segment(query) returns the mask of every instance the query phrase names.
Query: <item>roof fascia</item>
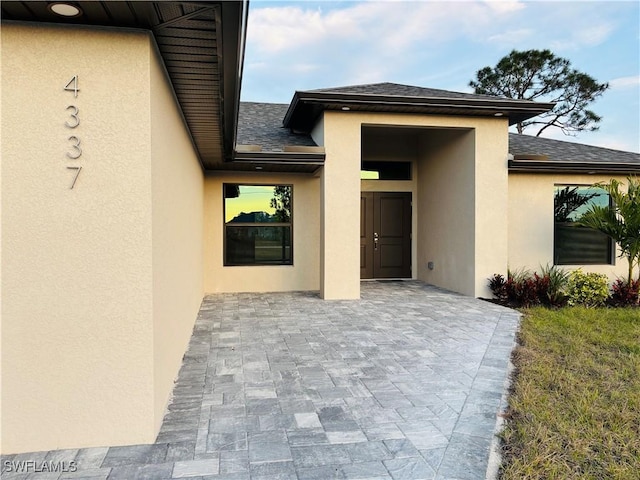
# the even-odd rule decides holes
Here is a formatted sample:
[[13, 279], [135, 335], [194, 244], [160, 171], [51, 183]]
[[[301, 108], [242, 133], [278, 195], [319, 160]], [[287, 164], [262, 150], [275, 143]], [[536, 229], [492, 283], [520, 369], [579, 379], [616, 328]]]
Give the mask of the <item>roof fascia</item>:
[[218, 25], [222, 35], [222, 50], [221, 55], [223, 69], [222, 73], [221, 98], [222, 106], [221, 110], [223, 135], [223, 154], [226, 161], [232, 161], [234, 154], [234, 148], [236, 143], [242, 79], [247, 31], [247, 25], [249, 1], [243, 0], [239, 2], [221, 2], [221, 20]]
[[233, 162], [237, 162], [242, 163], [247, 162], [251, 163], [255, 162], [267, 164], [290, 165], [316, 165], [320, 166], [324, 165], [326, 154], [322, 153], [290, 152], [236, 152], [233, 158]]
[[640, 174], [640, 164], [617, 162], [600, 162], [580, 162], [521, 160], [514, 159], [508, 161], [508, 168], [509, 172], [536, 173], [582, 173], [593, 174], [597, 173], [612, 174]]
[[525, 115], [520, 121], [546, 112], [553, 108], [555, 104], [529, 101], [505, 99], [476, 99], [449, 97], [419, 97], [369, 94], [354, 94], [319, 92], [306, 92], [296, 91], [283, 120], [284, 127], [292, 128], [293, 117], [299, 105], [304, 103], [314, 105], [323, 110], [327, 108], [330, 103], [339, 103], [345, 106], [372, 106], [383, 105], [389, 107], [421, 107], [442, 108], [473, 109], [492, 111], [499, 110], [507, 114], [511, 113]]

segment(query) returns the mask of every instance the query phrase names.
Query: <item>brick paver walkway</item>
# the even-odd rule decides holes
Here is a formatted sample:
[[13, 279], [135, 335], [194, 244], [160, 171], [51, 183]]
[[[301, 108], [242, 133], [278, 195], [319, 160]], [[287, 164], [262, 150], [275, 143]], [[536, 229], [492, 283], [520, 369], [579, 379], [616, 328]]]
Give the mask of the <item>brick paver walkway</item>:
[[156, 444], [43, 452], [3, 457], [2, 469], [7, 461], [34, 460], [74, 461], [78, 467], [77, 473], [21, 475], [5, 472], [1, 478], [56, 479], [76, 478], [89, 479], [318, 479], [484, 479], [518, 319], [518, 312], [412, 281], [395, 282], [363, 282], [361, 301], [323, 301], [315, 293], [221, 294], [205, 298]]

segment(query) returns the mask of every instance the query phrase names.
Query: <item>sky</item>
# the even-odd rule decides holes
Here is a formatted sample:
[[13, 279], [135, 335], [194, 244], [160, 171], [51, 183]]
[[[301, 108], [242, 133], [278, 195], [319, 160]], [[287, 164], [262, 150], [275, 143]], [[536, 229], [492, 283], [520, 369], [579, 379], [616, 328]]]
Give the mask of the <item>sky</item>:
[[384, 82], [389, 82], [472, 93], [469, 82], [482, 67], [495, 65], [513, 50], [550, 49], [555, 55], [568, 59], [574, 68], [592, 76], [600, 83], [608, 82], [610, 87], [590, 108], [602, 118], [599, 130], [566, 137], [559, 129], [547, 129], [542, 136], [640, 153], [640, 1], [530, 1], [514, 0], [458, 1], [279, 1], [251, 0], [249, 14], [242, 88], [242, 101], [289, 103], [295, 91]]

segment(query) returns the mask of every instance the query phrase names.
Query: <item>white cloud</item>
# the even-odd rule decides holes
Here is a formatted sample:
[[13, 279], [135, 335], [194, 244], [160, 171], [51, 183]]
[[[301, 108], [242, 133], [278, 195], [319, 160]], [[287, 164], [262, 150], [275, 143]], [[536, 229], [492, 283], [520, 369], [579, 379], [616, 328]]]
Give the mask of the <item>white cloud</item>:
[[[451, 48], [450, 42], [463, 42], [468, 45], [484, 43], [488, 35], [505, 31], [513, 15], [524, 7], [521, 2], [513, 1], [504, 2], [486, 1], [464, 2], [452, 1], [401, 1], [323, 3], [319, 6], [301, 3], [264, 7], [254, 2], [249, 15], [246, 61], [248, 66], [247, 71], [259, 76], [255, 81], [245, 76], [246, 95], [265, 97], [267, 88], [275, 93], [287, 84], [291, 84], [291, 90], [385, 81], [420, 84], [422, 78], [441, 78], [438, 83], [423, 83], [440, 88], [454, 88], [449, 75], [442, 73], [451, 70], [452, 64], [444, 65], [441, 59], [448, 56], [457, 57], [455, 68], [469, 80], [478, 67], [476, 55], [459, 54]], [[265, 93], [250, 93], [256, 87]], [[455, 84], [464, 83], [458, 79]]]
[[536, 35], [536, 31], [532, 29], [528, 28], [520, 28], [522, 29], [510, 30], [503, 32], [497, 33], [488, 37], [487, 39], [489, 42], [506, 45], [512, 45], [520, 43], [524, 41], [533, 37]]
[[619, 105], [637, 104], [638, 76], [624, 77], [637, 71], [637, 26], [631, 26], [632, 38], [623, 27], [638, 10], [629, 2], [464, 1], [374, 1], [303, 2], [262, 5], [257, 1], [252, 2], [250, 8], [243, 93], [243, 99], [289, 102], [293, 91], [356, 84], [389, 81], [460, 91], [471, 91], [467, 84], [479, 68], [492, 65], [511, 50], [551, 48], [556, 54], [570, 59], [578, 68], [603, 79], [609, 76], [619, 76], [611, 82], [611, 91], [600, 99], [596, 111], [604, 116], [601, 131], [581, 134], [579, 138], [569, 138], [559, 133], [559, 139], [637, 151], [637, 120]]
[[272, 54], [339, 45], [341, 41], [358, 44], [368, 53], [375, 55], [376, 50], [398, 54], [398, 50], [421, 41], [433, 43], [425, 48], [452, 38], [466, 35], [486, 36], [486, 27], [498, 24], [500, 20], [525, 7], [518, 1], [454, 2], [414, 2], [400, 1], [396, 2], [354, 2], [345, 7], [334, 7], [329, 3], [325, 9], [302, 6], [293, 6], [254, 8], [249, 15], [248, 36], [248, 46], [264, 54]]
[[566, 51], [577, 50], [584, 47], [590, 47], [600, 45], [610, 36], [614, 29], [610, 23], [602, 23], [600, 24], [589, 24], [577, 26], [571, 32], [569, 37], [555, 40], [550, 43], [552, 49], [560, 51]]
[[622, 89], [627, 88], [636, 87], [640, 86], [640, 75], [636, 76], [632, 76], [622, 77], [614, 79], [609, 82], [611, 88], [616, 89]]
[[322, 21], [322, 13], [318, 10], [304, 10], [298, 7], [279, 7], [277, 8], [263, 8], [252, 11], [249, 17], [248, 34], [248, 45], [263, 53], [274, 53], [293, 48], [300, 48], [323, 37], [325, 28]]
[[304, 74], [320, 70], [321, 66], [317, 64], [309, 63], [298, 63], [289, 66], [289, 70], [294, 73], [300, 74]]
[[524, 3], [518, 0], [485, 0], [485, 2], [490, 8], [496, 12], [501, 13], [509, 13], [521, 10], [525, 8]]

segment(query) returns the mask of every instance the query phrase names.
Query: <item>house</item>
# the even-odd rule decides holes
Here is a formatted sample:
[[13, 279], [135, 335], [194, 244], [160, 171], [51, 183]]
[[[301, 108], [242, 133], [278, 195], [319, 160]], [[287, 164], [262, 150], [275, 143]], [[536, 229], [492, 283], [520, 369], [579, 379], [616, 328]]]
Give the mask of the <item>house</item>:
[[315, 290], [326, 300], [359, 298], [361, 278], [414, 278], [471, 296], [487, 296], [487, 277], [511, 266], [535, 267], [556, 260], [615, 275], [623, 275], [627, 267], [607, 240], [586, 258], [570, 258], [553, 239], [563, 226], [554, 221], [554, 192], [640, 172], [639, 154], [509, 134], [508, 126], [546, 111], [553, 105], [387, 83], [295, 92], [289, 105], [239, 102], [247, 2], [48, 2], [2, 2], [2, 97], [0, 291], [2, 319], [1, 453], [152, 442], [158, 431], [203, 295], [218, 292]]

